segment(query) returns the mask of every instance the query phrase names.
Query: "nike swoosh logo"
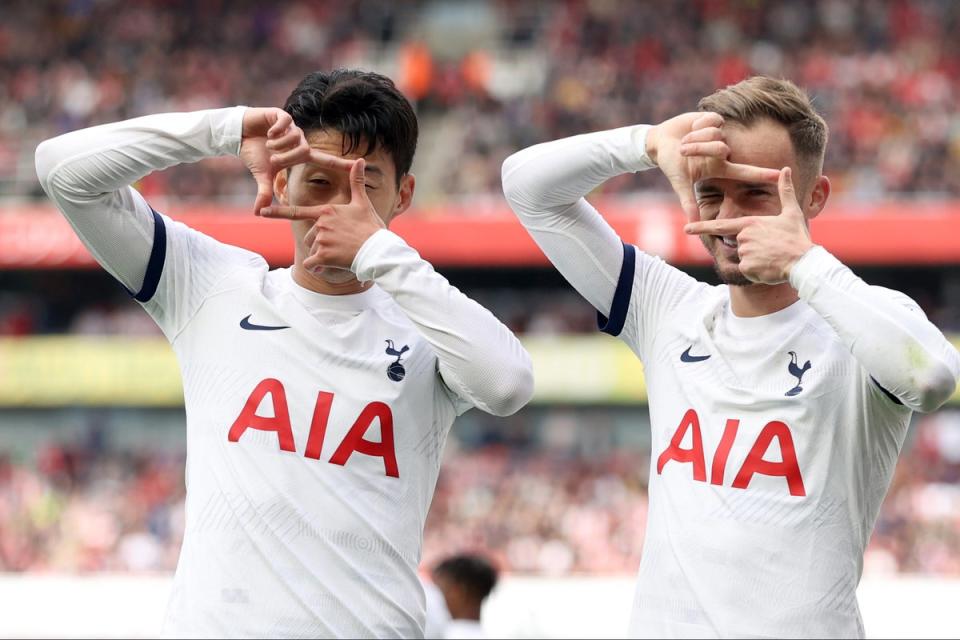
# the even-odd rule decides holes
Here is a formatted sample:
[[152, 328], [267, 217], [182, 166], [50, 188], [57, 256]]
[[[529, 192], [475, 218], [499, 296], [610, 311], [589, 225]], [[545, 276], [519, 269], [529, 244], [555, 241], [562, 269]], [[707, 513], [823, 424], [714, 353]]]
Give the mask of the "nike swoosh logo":
[[240, 320], [240, 328], [247, 330], [273, 331], [290, 328], [288, 326], [271, 326], [254, 324], [250, 322], [251, 314]]
[[680, 356], [680, 360], [685, 363], [690, 363], [703, 361], [708, 359], [712, 356], [709, 354], [700, 356], [690, 355], [691, 344]]

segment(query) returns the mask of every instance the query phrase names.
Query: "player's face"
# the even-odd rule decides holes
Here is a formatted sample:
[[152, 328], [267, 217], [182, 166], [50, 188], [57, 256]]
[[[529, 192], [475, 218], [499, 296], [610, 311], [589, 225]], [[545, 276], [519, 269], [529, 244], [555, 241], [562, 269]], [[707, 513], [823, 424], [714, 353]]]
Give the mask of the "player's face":
[[[287, 205], [314, 206], [328, 204], [348, 204], [351, 200], [350, 178], [348, 172], [326, 169], [307, 163], [292, 167], [281, 180], [277, 192], [278, 198]], [[414, 188], [414, 177], [409, 174], [402, 177], [398, 185], [395, 163], [390, 155], [379, 147], [365, 157], [365, 180], [367, 194], [377, 213], [386, 225], [408, 208], [411, 202]], [[349, 154], [343, 154], [343, 137], [338, 131], [312, 131], [306, 135], [309, 146], [329, 154], [352, 159], [360, 158], [366, 145], [360, 144], [361, 149]], [[311, 220], [293, 220], [292, 224], [298, 258], [303, 259], [309, 255], [309, 248], [305, 246], [304, 237], [313, 225]], [[334, 267], [321, 267], [312, 272], [332, 284], [341, 284], [354, 280], [354, 274], [350, 270]]]
[[[705, 179], [694, 185], [701, 220], [707, 220], [755, 216], [779, 215], [781, 207], [777, 183], [750, 183], [728, 179]], [[731, 152], [729, 158], [730, 162], [777, 169], [790, 166], [794, 176], [800, 176], [792, 143], [785, 127], [770, 120], [761, 120], [748, 127], [729, 122], [724, 127], [725, 138]], [[746, 286], [754, 284], [741, 273], [735, 236], [726, 237], [702, 235], [701, 240], [714, 259], [716, 271], [723, 282], [730, 285]], [[808, 190], [807, 180], [796, 179], [797, 196], [803, 202]]]

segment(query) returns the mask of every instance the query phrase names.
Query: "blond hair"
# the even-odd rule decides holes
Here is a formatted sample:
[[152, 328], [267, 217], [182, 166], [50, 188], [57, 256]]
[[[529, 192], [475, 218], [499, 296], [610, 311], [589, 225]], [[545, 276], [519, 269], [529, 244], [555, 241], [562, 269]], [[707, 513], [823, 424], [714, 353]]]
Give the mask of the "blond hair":
[[804, 91], [788, 80], [761, 76], [755, 76], [719, 90], [699, 101], [698, 110], [718, 113], [727, 121], [749, 126], [761, 119], [768, 119], [783, 125], [787, 130], [801, 169], [809, 177], [816, 177], [822, 172], [824, 156], [828, 137], [828, 128], [825, 121], [814, 108], [809, 97]]

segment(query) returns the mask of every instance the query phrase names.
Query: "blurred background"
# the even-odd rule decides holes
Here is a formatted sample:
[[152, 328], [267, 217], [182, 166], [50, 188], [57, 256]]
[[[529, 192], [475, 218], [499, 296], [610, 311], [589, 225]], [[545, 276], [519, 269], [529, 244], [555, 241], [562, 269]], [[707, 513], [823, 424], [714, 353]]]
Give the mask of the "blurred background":
[[[391, 75], [415, 106], [421, 123], [415, 206], [394, 227], [457, 286], [486, 306], [521, 336], [536, 361], [537, 391], [532, 405], [506, 420], [469, 411], [453, 427], [426, 531], [423, 567], [463, 549], [484, 551], [507, 576], [485, 613], [494, 628], [517, 636], [622, 634], [645, 526], [650, 449], [642, 368], [618, 341], [595, 333], [594, 312], [550, 267], [506, 207], [500, 190], [499, 165], [513, 150], [549, 139], [640, 122], [654, 123], [695, 107], [700, 96], [757, 72], [790, 78], [808, 90], [831, 127], [825, 172], [834, 183], [832, 202], [814, 224], [813, 235], [869, 282], [905, 291], [956, 343], [960, 329], [960, 3], [949, 0], [907, 0], [449, 1], [4, 0], [0, 8], [0, 427], [0, 602], [46, 603], [79, 597], [76, 590], [57, 591], [50, 580], [76, 579], [99, 599], [90, 577], [110, 575], [160, 590], [175, 566], [183, 527], [184, 416], [179, 376], [171, 350], [146, 314], [96, 265], [43, 196], [33, 169], [33, 150], [42, 139], [73, 129], [145, 114], [236, 105], [278, 106], [303, 75], [319, 68], [363, 67]], [[960, 395], [943, 410], [916, 417], [866, 555], [864, 614], [868, 635], [960, 635], [960, 625], [944, 607], [933, 627], [889, 626], [902, 616], [869, 594], [897, 601], [912, 593], [911, 610], [960, 595]], [[154, 173], [137, 185], [154, 207], [216, 237], [261, 252], [276, 266], [288, 266], [293, 252], [285, 224], [250, 218], [255, 185], [237, 159], [224, 158]], [[591, 196], [623, 238], [709, 282], [715, 280], [698, 240], [686, 238], [667, 181], [654, 171], [612, 179]], [[552, 625], [531, 604], [545, 598], [582, 610], [591, 593], [598, 610], [612, 602], [624, 608], [584, 628]], [[18, 626], [0, 614], [0, 635], [83, 634], [86, 627], [58, 627], [51, 617]], [[137, 627], [91, 627], [89, 635], [156, 634], [150, 616]]]

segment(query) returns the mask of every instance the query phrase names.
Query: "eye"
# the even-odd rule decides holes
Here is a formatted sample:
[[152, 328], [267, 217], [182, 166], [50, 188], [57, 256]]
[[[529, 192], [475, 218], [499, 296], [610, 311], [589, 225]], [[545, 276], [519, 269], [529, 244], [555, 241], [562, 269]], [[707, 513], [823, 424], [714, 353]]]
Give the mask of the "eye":
[[759, 189], [752, 189], [747, 192], [750, 197], [761, 197], [769, 195], [769, 193], [767, 190]]
[[327, 186], [330, 184], [328, 180], [321, 178], [315, 178], [310, 180], [309, 179], [309, 183], [313, 185], [323, 186]]
[[369, 184], [367, 184], [365, 185], [366, 189], [373, 191], [377, 190], [378, 188], [377, 186]]
[[723, 198], [718, 194], [701, 194], [697, 199], [698, 204], [702, 206], [718, 202]]

